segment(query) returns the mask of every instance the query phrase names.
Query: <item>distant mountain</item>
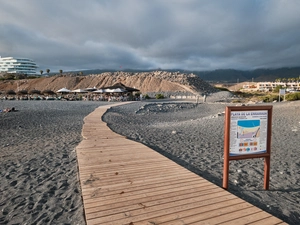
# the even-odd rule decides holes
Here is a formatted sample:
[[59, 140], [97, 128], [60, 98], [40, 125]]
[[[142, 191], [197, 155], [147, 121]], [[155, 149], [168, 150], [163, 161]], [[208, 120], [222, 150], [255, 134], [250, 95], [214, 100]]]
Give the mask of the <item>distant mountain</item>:
[[199, 71], [193, 71], [193, 73], [198, 75], [202, 79], [206, 81], [217, 82], [215, 81], [226, 82], [237, 82], [252, 81], [256, 82], [271, 81], [275, 81], [275, 79], [280, 78], [296, 78], [300, 76], [300, 67], [294, 67], [292, 68], [267, 69], [258, 69], [250, 71], [237, 70], [229, 69], [209, 71], [197, 72]]
[[[300, 67], [293, 67], [291, 68], [265, 69], [248, 70], [248, 71], [244, 70], [226, 69], [221, 69], [210, 71], [193, 71], [177, 69], [167, 70], [158, 69], [156, 70], [140, 70], [122, 69], [121, 72], [135, 72], [133, 73], [142, 72], [162, 71], [169, 72], [192, 73], [199, 76], [202, 79], [209, 82], [226, 82], [230, 83], [250, 81], [258, 82], [269, 81], [273, 81], [278, 78], [295, 78], [300, 76]], [[105, 72], [116, 72], [116, 70], [94, 69], [96, 70], [86, 70], [82, 71], [83, 75], [95, 74], [99, 74]], [[73, 73], [79, 73], [77, 71]]]

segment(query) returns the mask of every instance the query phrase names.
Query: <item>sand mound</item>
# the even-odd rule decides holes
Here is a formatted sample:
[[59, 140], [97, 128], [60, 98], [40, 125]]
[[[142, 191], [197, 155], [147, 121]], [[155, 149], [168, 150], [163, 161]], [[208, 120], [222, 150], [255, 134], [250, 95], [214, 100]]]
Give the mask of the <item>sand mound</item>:
[[137, 88], [144, 94], [150, 92], [169, 92], [192, 93], [196, 94], [217, 92], [217, 90], [194, 74], [188, 74], [176, 72], [155, 71], [153, 72], [133, 73], [123, 72], [109, 72], [100, 74], [96, 74], [84, 76], [64, 75], [59, 75], [50, 77], [46, 77], [34, 79], [28, 79], [13, 81], [0, 81], [0, 91], [11, 90], [28, 90], [28, 91], [36, 89], [41, 91], [48, 90], [56, 91], [64, 87], [65, 87], [71, 90], [82, 88], [95, 87], [100, 88], [106, 86], [110, 86], [118, 82], [120, 82], [127, 86]]

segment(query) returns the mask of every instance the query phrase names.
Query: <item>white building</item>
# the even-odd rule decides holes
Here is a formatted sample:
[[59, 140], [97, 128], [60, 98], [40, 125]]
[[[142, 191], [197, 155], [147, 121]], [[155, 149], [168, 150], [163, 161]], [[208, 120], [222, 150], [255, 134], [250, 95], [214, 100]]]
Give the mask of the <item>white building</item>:
[[0, 55], [0, 72], [13, 73], [17, 73], [28, 74], [28, 75], [32, 74], [36, 74], [36, 68], [38, 68], [38, 67], [34, 61], [30, 59], [24, 58], [5, 57], [1, 57]]
[[291, 91], [299, 91], [300, 89], [300, 83], [298, 82], [261, 82], [253, 83], [253, 82], [246, 85], [243, 85], [243, 89], [246, 91], [271, 91], [280, 85], [284, 90], [285, 88], [288, 92]]

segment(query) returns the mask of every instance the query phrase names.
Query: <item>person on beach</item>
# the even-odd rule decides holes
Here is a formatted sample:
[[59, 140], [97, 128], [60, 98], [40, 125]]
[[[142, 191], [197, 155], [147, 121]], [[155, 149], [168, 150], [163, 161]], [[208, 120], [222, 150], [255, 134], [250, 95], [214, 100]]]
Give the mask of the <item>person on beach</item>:
[[6, 108], [2, 111], [6, 113], [8, 112], [12, 112], [16, 111], [14, 107], [10, 108], [12, 109], [8, 108]]
[[206, 102], [206, 94], [204, 94], [203, 97], [203, 102]]

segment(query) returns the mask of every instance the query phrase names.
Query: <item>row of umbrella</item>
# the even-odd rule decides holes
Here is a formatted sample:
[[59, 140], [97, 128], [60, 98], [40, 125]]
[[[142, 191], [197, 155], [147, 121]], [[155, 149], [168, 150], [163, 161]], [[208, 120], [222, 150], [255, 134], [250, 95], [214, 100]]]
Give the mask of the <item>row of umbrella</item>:
[[[86, 93], [90, 92], [95, 93], [119, 93], [128, 92], [124, 89], [119, 88], [113, 89], [100, 89], [92, 91], [88, 91], [85, 89], [81, 89], [71, 90], [64, 88], [63, 88], [59, 90], [55, 92], [64, 94], [65, 93]], [[55, 91], [50, 90], [46, 90], [42, 92], [38, 90], [33, 90], [29, 91], [25, 90], [21, 90], [17, 92], [16, 92], [12, 90], [8, 90], [8, 91], [4, 92], [9, 95], [14, 95], [18, 94], [18, 95], [37, 94], [45, 94], [52, 95], [56, 93], [54, 92]]]
[[36, 89], [29, 91], [25, 90], [21, 90], [17, 92], [16, 92], [13, 90], [9, 90], [5, 92], [8, 95], [16, 95], [16, 94], [20, 95], [35, 94], [46, 94], [51, 95], [56, 93], [51, 90], [46, 90], [42, 92], [39, 90], [34, 90]]
[[[121, 83], [116, 83], [115, 85], [101, 88], [101, 89], [94, 88], [78, 89], [74, 90], [70, 90], [66, 88], [63, 88], [56, 91], [56, 93], [86, 93], [90, 92], [95, 93], [121, 93], [128, 92], [139, 91], [139, 90], [134, 88], [128, 87], [124, 85]], [[51, 90], [46, 90], [42, 92], [38, 90], [32, 90], [28, 92], [27, 90], [21, 90], [16, 93], [15, 91], [11, 90], [10, 90], [6, 92], [6, 94], [11, 95], [19, 94], [23, 95], [30, 94], [46, 94], [51, 95], [55, 94], [55, 92]]]
[[127, 90], [119, 88], [111, 89], [107, 88], [103, 89], [98, 89], [97, 91], [97, 89], [93, 91], [88, 91], [85, 89], [80, 89], [72, 90], [72, 91], [65, 88], [63, 88], [59, 90], [58, 89], [57, 93], [86, 93], [90, 92], [95, 93], [120, 93], [127, 92]]
[[89, 92], [98, 93], [119, 93], [128, 92], [139, 91], [139, 90], [134, 88], [128, 87], [124, 85], [121, 83], [116, 83], [115, 85], [101, 88], [101, 89], [92, 88], [82, 89], [77, 89], [72, 91], [68, 89], [64, 88], [61, 89], [56, 92], [61, 93], [72, 93], [70, 92], [77, 93], [85, 93]]

